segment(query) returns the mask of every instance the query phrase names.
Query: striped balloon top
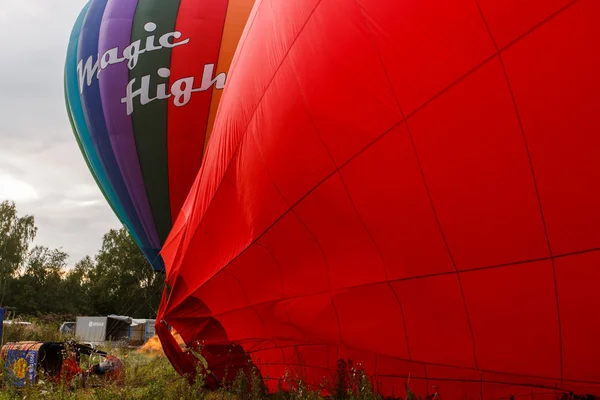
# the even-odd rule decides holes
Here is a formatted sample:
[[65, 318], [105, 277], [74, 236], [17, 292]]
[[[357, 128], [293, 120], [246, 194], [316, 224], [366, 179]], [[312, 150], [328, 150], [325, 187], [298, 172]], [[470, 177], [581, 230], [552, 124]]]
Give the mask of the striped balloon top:
[[68, 112], [79, 147], [93, 176], [109, 204], [157, 271], [165, 269], [159, 253], [185, 200], [202, 163], [204, 153], [235, 51], [254, 2], [248, 0], [91, 0], [81, 12], [73, 28], [68, 49], [65, 70], [65, 94]]

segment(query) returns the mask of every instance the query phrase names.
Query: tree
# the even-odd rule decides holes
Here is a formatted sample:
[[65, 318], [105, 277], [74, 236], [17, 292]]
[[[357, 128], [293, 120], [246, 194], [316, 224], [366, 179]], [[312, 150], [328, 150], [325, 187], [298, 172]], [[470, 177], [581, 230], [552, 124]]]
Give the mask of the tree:
[[104, 237], [103, 244], [96, 258], [96, 267], [90, 271], [89, 276], [91, 284], [90, 293], [90, 302], [93, 308], [97, 313], [105, 315], [110, 313], [129, 314], [134, 317], [154, 317], [159, 303], [164, 277], [154, 272], [150, 265], [127, 231], [123, 228], [118, 230], [111, 230]]
[[52, 250], [42, 246], [35, 246], [28, 255], [27, 261], [21, 275], [12, 281], [11, 290], [11, 296], [12, 304], [16, 305], [21, 313], [32, 314], [63, 313], [67, 313], [69, 308], [63, 279], [67, 264], [68, 254], [60, 250]]
[[18, 217], [16, 205], [12, 202], [5, 201], [0, 204], [0, 305], [4, 304], [4, 302], [10, 282], [13, 279], [19, 268], [24, 262], [28, 254], [29, 246], [35, 237], [37, 230], [33, 216], [27, 215], [23, 217]]
[[102, 247], [93, 260], [89, 255], [80, 261], [71, 270], [67, 269], [68, 254], [63, 251], [40, 246], [30, 247], [37, 231], [33, 216], [18, 217], [15, 203], [0, 202], [0, 303], [17, 307], [19, 314], [37, 315], [54, 314], [72, 315], [86, 315], [128, 314], [134, 317], [150, 318], [155, 316], [162, 291], [164, 276], [155, 273], [143, 254], [125, 229], [111, 230], [104, 237]]
[[65, 275], [64, 282], [65, 304], [68, 304], [68, 314], [79, 314], [84, 315], [94, 313], [90, 303], [90, 295], [91, 283], [89, 276], [96, 266], [93, 260], [88, 255], [85, 258], [78, 262], [74, 268]]

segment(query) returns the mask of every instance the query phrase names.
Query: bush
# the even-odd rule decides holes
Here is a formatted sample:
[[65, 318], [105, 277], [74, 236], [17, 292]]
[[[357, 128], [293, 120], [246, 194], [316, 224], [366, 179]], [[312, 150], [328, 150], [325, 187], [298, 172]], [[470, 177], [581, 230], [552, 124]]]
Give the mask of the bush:
[[3, 327], [3, 342], [5, 343], [9, 342], [26, 341], [60, 341], [64, 340], [59, 331], [59, 326], [54, 324], [42, 323], [33, 323], [32, 325], [10, 324], [11, 325], [5, 324]]

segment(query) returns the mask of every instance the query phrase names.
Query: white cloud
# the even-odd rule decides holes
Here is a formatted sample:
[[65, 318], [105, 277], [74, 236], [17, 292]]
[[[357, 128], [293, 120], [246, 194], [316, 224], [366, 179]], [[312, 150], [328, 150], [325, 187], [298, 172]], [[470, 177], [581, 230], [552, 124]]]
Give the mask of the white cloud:
[[39, 198], [39, 197], [34, 187], [22, 181], [15, 178], [6, 172], [0, 171], [0, 199], [9, 200], [17, 202], [30, 202]]
[[101, 194], [88, 170], [73, 136], [64, 105], [63, 90], [63, 73], [65, 56], [71, 29], [86, 0], [2, 0], [0, 10], [0, 37], [4, 37], [0, 62], [0, 201], [10, 199], [15, 200], [20, 213], [34, 215], [39, 229], [35, 243], [62, 249], [71, 255], [70, 264], [74, 263], [87, 254], [94, 255], [100, 247], [103, 234], [112, 228], [119, 228], [120, 224]]
[[44, 8], [39, 6], [35, 2], [19, 0], [4, 0], [2, 7], [0, 10], [0, 21], [7, 23], [16, 20], [21, 20], [29, 22], [39, 21], [43, 21], [45, 13], [44, 12]]

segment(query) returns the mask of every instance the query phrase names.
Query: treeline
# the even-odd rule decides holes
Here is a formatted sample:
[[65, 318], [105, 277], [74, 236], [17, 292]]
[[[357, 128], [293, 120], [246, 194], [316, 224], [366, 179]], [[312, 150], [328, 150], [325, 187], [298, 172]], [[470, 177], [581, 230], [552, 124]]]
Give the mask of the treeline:
[[81, 260], [71, 269], [67, 269], [68, 254], [58, 249], [52, 249], [42, 246], [32, 246], [37, 230], [34, 217], [29, 215], [20, 217], [15, 204], [11, 202], [1, 202], [0, 207], [0, 306], [16, 307], [16, 313], [22, 315], [41, 316], [51, 314], [59, 314], [64, 316], [123, 314], [138, 318], [151, 318], [155, 317], [163, 287], [164, 275], [155, 273], [139, 249], [125, 229], [112, 230], [105, 234], [102, 246], [94, 258], [88, 256]]

